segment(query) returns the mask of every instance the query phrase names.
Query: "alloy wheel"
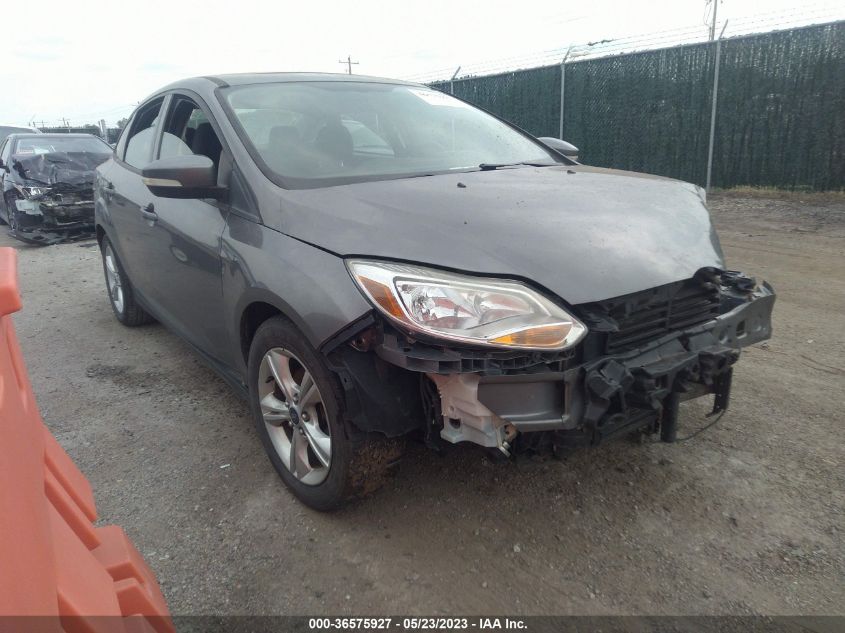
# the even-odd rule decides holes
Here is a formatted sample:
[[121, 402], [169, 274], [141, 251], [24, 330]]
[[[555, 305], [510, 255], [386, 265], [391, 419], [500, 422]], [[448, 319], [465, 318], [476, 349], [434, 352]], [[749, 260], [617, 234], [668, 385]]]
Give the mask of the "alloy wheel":
[[124, 295], [116, 258], [114, 253], [110, 244], [107, 244], [104, 251], [104, 259], [107, 283], [109, 295], [115, 309], [118, 313], [122, 314], [124, 309]]
[[324, 402], [312, 374], [292, 352], [278, 347], [269, 350], [262, 359], [258, 374], [258, 394], [261, 413], [273, 446], [285, 467], [303, 484], [315, 486], [323, 482], [328, 475], [331, 463], [331, 432]]

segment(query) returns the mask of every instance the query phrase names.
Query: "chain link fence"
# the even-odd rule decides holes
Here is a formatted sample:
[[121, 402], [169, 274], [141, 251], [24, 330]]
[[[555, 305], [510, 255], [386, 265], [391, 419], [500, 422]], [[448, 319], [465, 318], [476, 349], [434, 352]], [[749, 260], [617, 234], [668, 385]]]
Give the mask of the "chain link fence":
[[[845, 20], [826, 24], [708, 42], [591, 59], [479, 77], [462, 78], [431, 84], [501, 116], [537, 136], [561, 137], [579, 147], [583, 162], [594, 165], [648, 172], [706, 185], [714, 90], [716, 95], [713, 143], [712, 186], [726, 188], [743, 185], [812, 190], [842, 190], [845, 186]], [[715, 81], [717, 55], [719, 59], [718, 85]]]

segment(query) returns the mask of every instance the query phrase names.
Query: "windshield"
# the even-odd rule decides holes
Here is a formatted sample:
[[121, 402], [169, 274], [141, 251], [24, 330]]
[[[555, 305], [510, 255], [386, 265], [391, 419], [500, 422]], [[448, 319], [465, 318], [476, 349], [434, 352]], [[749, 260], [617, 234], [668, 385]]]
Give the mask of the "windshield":
[[113, 151], [103, 140], [93, 137], [73, 137], [40, 135], [17, 140], [13, 153], [25, 155], [29, 154], [66, 153], [84, 153], [107, 154]]
[[328, 81], [257, 84], [228, 88], [220, 91], [240, 126], [242, 135], [267, 168], [287, 186], [306, 187], [384, 178], [476, 170], [483, 164], [556, 163], [556, 159], [541, 146], [497, 119], [446, 94], [420, 87], [377, 83]]

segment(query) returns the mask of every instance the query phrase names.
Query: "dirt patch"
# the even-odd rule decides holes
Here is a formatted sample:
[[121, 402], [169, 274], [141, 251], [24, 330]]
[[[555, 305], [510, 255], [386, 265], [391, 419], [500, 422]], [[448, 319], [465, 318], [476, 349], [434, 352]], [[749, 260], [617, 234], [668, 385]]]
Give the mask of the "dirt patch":
[[711, 197], [716, 196], [738, 200], [744, 199], [753, 200], [787, 200], [801, 205], [806, 204], [845, 204], [845, 191], [794, 191], [779, 189], [744, 186], [728, 189], [716, 189], [711, 192]]
[[112, 365], [96, 363], [86, 367], [85, 376], [97, 380], [106, 380], [123, 389], [151, 389], [163, 381], [164, 377], [162, 373], [156, 370], [139, 370], [127, 365]]
[[[331, 516], [308, 511], [281, 486], [252, 428], [246, 405], [180, 341], [158, 325], [129, 330], [117, 324], [108, 305], [96, 246], [66, 245], [37, 249], [0, 239], [19, 248], [24, 311], [14, 318], [45, 420], [92, 482], [103, 520], [123, 525], [157, 573], [172, 611], [177, 614], [357, 613], [462, 614], [472, 613], [641, 614], [845, 614], [845, 469], [844, 419], [845, 297], [845, 201], [713, 195], [710, 203], [730, 266], [771, 282], [778, 293], [772, 341], [745, 352], [737, 367], [731, 410], [715, 427], [681, 445], [619, 443], [575, 454], [565, 461], [536, 460], [499, 464], [472, 447], [454, 447], [441, 456], [412, 444], [396, 475], [379, 494]], [[707, 402], [683, 406], [680, 433], [684, 436], [706, 423]]]

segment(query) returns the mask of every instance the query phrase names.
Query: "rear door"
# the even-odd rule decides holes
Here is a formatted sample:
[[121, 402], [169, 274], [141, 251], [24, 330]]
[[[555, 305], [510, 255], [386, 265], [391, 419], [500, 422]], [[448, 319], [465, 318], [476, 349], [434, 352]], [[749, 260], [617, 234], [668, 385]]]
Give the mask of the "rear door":
[[[228, 336], [223, 317], [221, 239], [229, 211], [228, 205], [212, 199], [176, 199], [156, 197], [148, 191], [145, 198], [151, 205], [146, 209], [149, 232], [144, 236], [147, 256], [143, 262], [145, 285], [151, 303], [183, 337], [209, 355], [226, 363], [224, 351], [229, 348], [224, 343]], [[184, 93], [172, 93], [166, 105], [166, 113], [163, 117], [162, 136], [156, 152], [158, 158], [194, 154], [207, 156], [214, 162], [219, 184], [227, 186], [232, 163], [229, 152], [222, 146], [219, 130], [198, 97]]]
[[111, 235], [123, 267], [135, 289], [145, 303], [150, 293], [150, 278], [147, 272], [147, 262], [150, 256], [151, 224], [142, 212], [152, 201], [154, 197], [141, 180], [141, 169], [151, 161], [162, 108], [166, 98], [159, 97], [140, 107], [129, 122], [126, 142], [121, 141], [116, 152], [115, 159], [109, 169], [101, 171], [103, 192], [113, 228]]

